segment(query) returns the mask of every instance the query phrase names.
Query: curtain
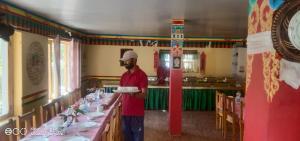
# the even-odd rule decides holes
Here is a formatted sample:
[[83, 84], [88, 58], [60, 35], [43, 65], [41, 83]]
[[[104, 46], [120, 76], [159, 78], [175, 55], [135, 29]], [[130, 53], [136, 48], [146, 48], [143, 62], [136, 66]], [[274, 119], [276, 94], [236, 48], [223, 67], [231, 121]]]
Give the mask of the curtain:
[[51, 71], [50, 71], [52, 78], [50, 84], [51, 82], [50, 95], [50, 99], [53, 99], [61, 95], [60, 92], [60, 38], [58, 35], [54, 40], [54, 45], [52, 45], [51, 44], [50, 49], [51, 54], [50, 52]]
[[200, 56], [200, 74], [203, 75], [205, 74], [206, 64], [206, 56], [205, 52], [202, 52]]
[[69, 60], [68, 73], [69, 84], [68, 89], [69, 91], [73, 91], [78, 88], [80, 88], [80, 53], [80, 41], [76, 39], [72, 39], [71, 44], [69, 51], [69, 58], [66, 60]]

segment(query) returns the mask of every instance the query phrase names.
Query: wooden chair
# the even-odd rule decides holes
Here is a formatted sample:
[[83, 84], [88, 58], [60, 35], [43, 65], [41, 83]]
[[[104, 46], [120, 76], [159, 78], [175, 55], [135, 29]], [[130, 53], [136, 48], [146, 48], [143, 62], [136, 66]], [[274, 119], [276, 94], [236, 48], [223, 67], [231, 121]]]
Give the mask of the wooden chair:
[[79, 89], [77, 89], [75, 90], [69, 94], [69, 103], [73, 104], [81, 98], [81, 90]]
[[103, 132], [101, 136], [101, 141], [108, 141], [109, 136], [108, 138], [109, 135], [108, 132], [109, 134], [110, 125], [111, 124], [107, 123]]
[[48, 121], [54, 117], [55, 117], [57, 112], [56, 111], [55, 105], [55, 101], [53, 101], [51, 102], [41, 106], [40, 108], [41, 122], [42, 123], [48, 122]]
[[116, 141], [121, 141], [122, 140], [122, 136], [121, 123], [121, 116], [122, 104], [120, 101], [119, 103], [116, 109], [117, 109], [116, 112], [117, 110], [116, 115]]
[[61, 96], [51, 101], [54, 103], [55, 107], [55, 111], [56, 113], [54, 114], [58, 115], [56, 114], [63, 112], [66, 108], [67, 110], [68, 104], [69, 106], [68, 97], [66, 96]]
[[27, 130], [26, 134], [18, 134], [17, 136], [18, 140], [19, 140], [29, 133], [30, 133], [30, 132], [32, 128], [36, 128], [36, 113], [34, 108], [31, 112], [26, 113], [23, 115], [17, 117], [17, 128], [22, 132], [24, 132], [20, 130], [23, 128]]
[[9, 119], [9, 121], [5, 124], [1, 126], [0, 127], [0, 141], [15, 141], [17, 140], [15, 134], [14, 136], [12, 132], [10, 135], [7, 135], [5, 132], [6, 129], [11, 129], [11, 131], [16, 127], [16, 123], [13, 119]]
[[241, 101], [240, 106], [240, 114], [239, 119], [240, 133], [240, 141], [243, 141], [244, 129], [244, 112], [243, 114], [245, 105], [244, 101]]
[[222, 129], [222, 135], [223, 133], [223, 121], [224, 109], [223, 111], [224, 103], [224, 97], [225, 95], [218, 91], [216, 91], [216, 107], [215, 105], [216, 109], [216, 129]]
[[236, 130], [237, 120], [237, 116], [235, 112], [235, 101], [234, 97], [230, 96], [225, 96], [224, 107], [224, 137], [225, 139], [227, 136], [227, 130], [228, 122], [231, 126], [232, 130], [232, 140], [234, 141], [236, 138]]
[[110, 129], [108, 135], [109, 133], [108, 140], [109, 141], [115, 141], [116, 126], [116, 109], [113, 109], [113, 111], [110, 121]]

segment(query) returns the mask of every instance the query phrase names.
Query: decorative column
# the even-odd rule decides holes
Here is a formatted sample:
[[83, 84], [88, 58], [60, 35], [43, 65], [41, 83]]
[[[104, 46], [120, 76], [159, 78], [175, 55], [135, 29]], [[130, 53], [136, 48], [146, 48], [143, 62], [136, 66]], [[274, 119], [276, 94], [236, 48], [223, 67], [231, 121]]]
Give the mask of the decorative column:
[[[279, 54], [280, 52], [276, 51], [276, 38], [296, 32], [296, 30], [280, 27], [279, 30], [274, 30], [279, 19], [286, 18], [282, 25], [289, 27], [293, 27], [289, 19], [292, 19], [292, 12], [285, 10], [280, 10], [285, 7], [292, 9], [296, 4], [300, 0], [249, 0], [249, 6], [248, 10], [249, 14], [248, 21], [247, 54], [247, 71], [245, 104], [244, 123], [244, 141], [299, 141], [300, 137], [299, 130], [300, 132], [300, 109], [300, 88], [298, 87], [293, 88], [282, 78], [284, 70], [280, 68], [287, 66], [282, 61], [284, 56]], [[291, 77], [293, 74], [298, 72], [292, 69], [288, 69], [289, 78], [298, 78], [296, 77]], [[288, 13], [278, 17], [280, 11]], [[286, 45], [292, 45], [290, 42], [280, 41]], [[294, 2], [289, 5], [285, 5], [290, 2]], [[292, 53], [287, 55], [292, 57]], [[291, 49], [291, 46], [285, 50]], [[297, 52], [296, 48], [293, 52]], [[294, 9], [299, 9], [299, 6]]]
[[174, 136], [178, 136], [181, 134], [182, 128], [182, 73], [182, 63], [181, 58], [183, 53], [182, 46], [183, 48], [184, 33], [183, 35], [184, 25], [184, 20], [172, 20], [171, 31], [171, 56], [170, 61], [171, 59], [170, 70], [170, 81], [169, 86], [170, 84], [169, 93], [169, 127], [170, 135]]

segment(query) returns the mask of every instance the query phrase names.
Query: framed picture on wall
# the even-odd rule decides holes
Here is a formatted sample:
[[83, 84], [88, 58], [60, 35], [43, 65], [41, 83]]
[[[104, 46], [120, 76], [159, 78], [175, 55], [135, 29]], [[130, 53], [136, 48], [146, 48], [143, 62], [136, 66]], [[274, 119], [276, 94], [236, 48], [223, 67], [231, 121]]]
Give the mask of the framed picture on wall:
[[173, 57], [173, 68], [176, 69], [180, 69], [181, 67], [181, 57]]
[[[120, 59], [121, 59], [123, 55], [126, 51], [132, 50], [134, 49], [128, 49], [124, 48], [126, 49], [121, 49], [120, 52]], [[124, 66], [124, 62], [122, 61], [120, 61], [120, 66]]]

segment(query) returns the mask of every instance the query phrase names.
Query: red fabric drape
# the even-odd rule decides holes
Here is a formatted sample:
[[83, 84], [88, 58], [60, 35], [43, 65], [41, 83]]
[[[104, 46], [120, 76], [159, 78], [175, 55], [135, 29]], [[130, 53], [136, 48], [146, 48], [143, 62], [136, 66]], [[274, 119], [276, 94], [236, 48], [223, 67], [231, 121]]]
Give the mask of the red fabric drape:
[[158, 51], [155, 51], [154, 54], [154, 69], [157, 69], [159, 65], [159, 55]]
[[200, 72], [201, 74], [205, 74], [206, 62], [206, 56], [205, 52], [202, 52], [200, 56]]

